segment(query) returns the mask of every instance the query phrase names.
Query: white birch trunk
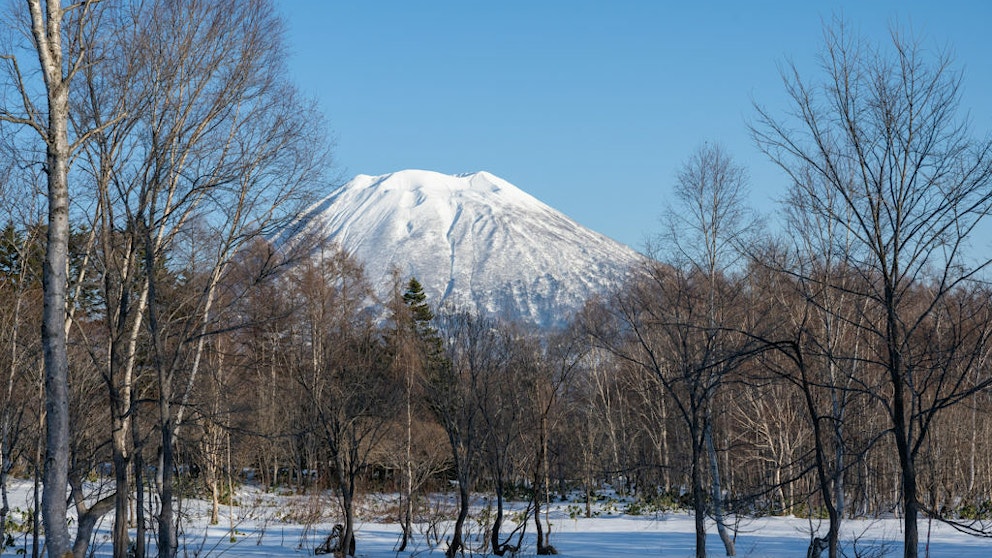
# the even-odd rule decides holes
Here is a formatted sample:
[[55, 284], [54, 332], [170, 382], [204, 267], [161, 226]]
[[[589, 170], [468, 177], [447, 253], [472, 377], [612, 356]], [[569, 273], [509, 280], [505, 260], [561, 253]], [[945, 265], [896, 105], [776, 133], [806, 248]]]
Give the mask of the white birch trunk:
[[63, 74], [61, 31], [62, 10], [60, 1], [28, 0], [33, 36], [46, 88], [48, 107], [48, 121], [42, 134], [46, 143], [48, 226], [43, 272], [43, 301], [42, 339], [45, 371], [46, 452], [43, 470], [42, 511], [48, 557], [71, 556], [71, 543], [67, 523], [67, 494], [69, 459], [69, 415], [67, 338], [65, 329], [66, 319], [69, 220], [68, 172], [69, 154], [68, 129], [68, 81]]

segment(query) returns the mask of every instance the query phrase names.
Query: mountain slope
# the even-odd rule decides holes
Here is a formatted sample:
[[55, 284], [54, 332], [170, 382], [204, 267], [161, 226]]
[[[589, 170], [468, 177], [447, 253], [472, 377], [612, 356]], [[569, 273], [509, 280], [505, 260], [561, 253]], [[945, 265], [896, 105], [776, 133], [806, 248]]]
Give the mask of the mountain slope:
[[381, 294], [387, 295], [391, 286], [391, 270], [396, 267], [404, 279], [416, 275], [434, 307], [446, 302], [460, 308], [546, 326], [561, 324], [592, 295], [617, 284], [640, 256], [626, 246], [585, 228], [502, 179], [485, 172], [452, 176], [429, 171], [407, 170], [380, 176], [359, 175], [314, 206], [300, 223], [308, 232], [320, 234], [337, 242], [364, 264], [366, 273]]

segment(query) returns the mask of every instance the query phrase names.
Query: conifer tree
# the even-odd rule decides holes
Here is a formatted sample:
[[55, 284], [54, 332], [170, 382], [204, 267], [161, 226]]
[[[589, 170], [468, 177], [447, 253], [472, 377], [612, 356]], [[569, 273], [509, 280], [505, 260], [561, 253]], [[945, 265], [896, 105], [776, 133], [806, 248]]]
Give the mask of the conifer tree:
[[433, 319], [433, 314], [426, 302], [426, 296], [420, 283], [414, 276], [408, 281], [407, 289], [403, 295], [403, 300], [411, 309], [412, 313], [417, 321], [420, 321]]
[[407, 289], [403, 295], [403, 299], [410, 310], [416, 335], [421, 343], [424, 351], [426, 368], [428, 372], [438, 369], [444, 365], [443, 346], [438, 330], [434, 327], [435, 316], [430, 306], [427, 302], [427, 297], [423, 290], [422, 284], [414, 277], [408, 282]]
[[434, 318], [434, 314], [426, 300], [426, 295], [420, 282], [414, 277], [409, 280], [406, 290], [403, 295], [403, 300], [410, 309], [413, 320], [418, 333], [428, 333], [432, 331], [436, 336], [436, 330], [433, 330], [430, 325]]

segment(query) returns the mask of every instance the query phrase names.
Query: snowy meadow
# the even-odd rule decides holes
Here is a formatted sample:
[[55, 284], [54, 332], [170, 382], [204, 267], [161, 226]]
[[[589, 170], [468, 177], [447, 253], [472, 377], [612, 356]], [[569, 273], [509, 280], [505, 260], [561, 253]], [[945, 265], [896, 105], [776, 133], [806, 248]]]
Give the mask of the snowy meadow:
[[[221, 507], [219, 524], [209, 525], [210, 503], [194, 499], [183, 501], [179, 556], [194, 557], [223, 556], [310, 556], [331, 531], [338, 515], [336, 498], [327, 491], [301, 495], [291, 492], [265, 491], [245, 485], [236, 491], [235, 504]], [[607, 498], [594, 503], [591, 518], [584, 517], [585, 503], [568, 501], [552, 504], [550, 515], [552, 526], [551, 542], [563, 557], [588, 558], [614, 556], [690, 557], [694, 552], [694, 528], [692, 515], [687, 511], [645, 512], [621, 498]], [[357, 557], [441, 557], [458, 503], [448, 495], [435, 495], [427, 517], [416, 523], [413, 544], [403, 553], [395, 551], [402, 532], [395, 519], [396, 495], [371, 495], [363, 499], [357, 527]], [[812, 530], [824, 530], [825, 523], [792, 516], [777, 517], [740, 518], [734, 522], [738, 557], [805, 557]], [[842, 529], [843, 556], [878, 557], [903, 555], [901, 520], [892, 518], [846, 520]], [[992, 554], [992, 541], [964, 535], [941, 523], [933, 521], [922, 529], [921, 555], [936, 558], [977, 558]], [[469, 523], [467, 556], [491, 556], [483, 543], [484, 523], [492, 517], [491, 501], [484, 495], [475, 495]], [[16, 482], [12, 488], [10, 505], [16, 511], [28, 510], [32, 507], [30, 482]], [[92, 548], [94, 557], [112, 556], [109, 520], [99, 526]], [[32, 555], [29, 530], [14, 533], [13, 545], [4, 547], [0, 555]], [[529, 524], [518, 556], [535, 556], [533, 526]], [[708, 542], [712, 555], [724, 555], [714, 525], [708, 524]], [[511, 520], [505, 531], [512, 531], [527, 504], [511, 504]], [[149, 540], [149, 548], [154, 550], [154, 540]]]

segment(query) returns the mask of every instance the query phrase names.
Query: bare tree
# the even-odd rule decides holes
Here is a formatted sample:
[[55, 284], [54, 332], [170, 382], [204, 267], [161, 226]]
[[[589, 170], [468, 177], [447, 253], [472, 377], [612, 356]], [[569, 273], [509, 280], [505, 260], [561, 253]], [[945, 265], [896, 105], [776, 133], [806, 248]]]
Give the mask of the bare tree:
[[[778, 354], [764, 355], [762, 362], [768, 370], [797, 389], [804, 410], [803, 417], [811, 429], [812, 461], [816, 490], [828, 518], [827, 533], [823, 536], [813, 533], [810, 552], [817, 557], [823, 549], [832, 557], [839, 555], [840, 524], [847, 511], [847, 488], [845, 480], [849, 468], [856, 465], [877, 442], [881, 433], [867, 428], [876, 409], [872, 400], [878, 387], [871, 379], [863, 360], [869, 344], [863, 336], [862, 324], [867, 318], [862, 307], [865, 300], [853, 295], [858, 289], [859, 276], [838, 257], [850, 244], [850, 237], [806, 209], [802, 200], [790, 199], [787, 208], [789, 237], [797, 250], [770, 249], [755, 263], [771, 272], [760, 298], [777, 306], [775, 322], [780, 326], [768, 333], [777, 339], [768, 343]], [[858, 437], [850, 435], [849, 431], [860, 432]]]
[[490, 377], [483, 385], [484, 392], [480, 398], [481, 413], [485, 427], [486, 442], [484, 455], [492, 483], [496, 501], [496, 512], [489, 530], [489, 543], [493, 554], [500, 556], [519, 552], [522, 537], [526, 529], [527, 513], [505, 537], [502, 531], [506, 517], [507, 492], [518, 470], [525, 436], [533, 426], [529, 423], [533, 414], [533, 408], [525, 403], [524, 395], [533, 381], [526, 372], [533, 370], [533, 365], [526, 362], [518, 349], [509, 348], [507, 366], [495, 371], [498, 377]]
[[707, 494], [704, 488], [704, 475], [708, 464], [712, 510], [728, 555], [734, 555], [734, 545], [723, 518], [723, 499], [717, 451], [713, 436], [713, 401], [725, 377], [740, 366], [757, 344], [744, 334], [753, 319], [746, 310], [740, 278], [733, 273], [741, 268], [741, 249], [755, 225], [742, 201], [745, 194], [745, 172], [717, 146], [702, 146], [679, 171], [675, 193], [680, 207], [670, 211], [670, 229], [666, 240], [672, 251], [673, 264], [648, 263], [617, 296], [608, 301], [609, 316], [585, 326], [597, 344], [660, 380], [689, 436], [691, 451], [691, 486], [696, 528], [696, 556], [705, 556], [705, 525]]
[[[536, 377], [532, 381], [532, 397], [535, 414], [537, 438], [533, 481], [535, 526], [537, 534], [537, 555], [557, 554], [557, 550], [550, 542], [551, 523], [549, 518], [550, 492], [550, 463], [549, 446], [555, 425], [563, 415], [559, 406], [569, 385], [587, 350], [584, 338], [569, 331], [548, 337], [534, 352], [537, 366], [535, 366]], [[540, 522], [542, 505], [545, 511], [544, 523]]]
[[706, 423], [711, 415], [708, 410], [720, 383], [721, 370], [714, 366], [697, 366], [704, 354], [706, 347], [701, 338], [705, 329], [694, 325], [705, 319], [705, 296], [692, 286], [697, 284], [689, 275], [662, 264], [654, 264], [647, 273], [628, 285], [609, 302], [605, 323], [585, 325], [597, 345], [658, 379], [671, 399], [689, 441], [691, 452], [689, 463], [691, 477], [690, 486], [696, 525], [696, 556], [705, 557], [705, 521], [707, 514], [707, 493], [704, 486], [707, 432]]
[[503, 334], [495, 321], [469, 314], [448, 312], [441, 315], [438, 328], [445, 343], [445, 359], [431, 369], [425, 381], [425, 393], [430, 408], [447, 435], [459, 494], [459, 510], [446, 554], [450, 558], [464, 551], [463, 527], [469, 511], [470, 497], [479, 473], [479, 462], [485, 438], [479, 398], [483, 392], [482, 385], [492, 375], [492, 371], [502, 359], [500, 338]]
[[402, 532], [398, 552], [405, 551], [413, 535], [414, 481], [413, 447], [414, 409], [414, 388], [422, 383], [423, 371], [426, 366], [426, 355], [419, 334], [420, 328], [427, 328], [434, 317], [421, 286], [415, 278], [411, 278], [405, 287], [401, 287], [398, 272], [394, 272], [395, 295], [390, 302], [390, 313], [394, 328], [389, 333], [387, 339], [392, 348], [393, 364], [404, 377], [404, 398], [405, 416], [403, 420], [405, 433], [403, 448], [403, 477], [400, 501], [400, 521]]
[[[224, 310], [219, 301], [233, 302], [244, 293], [220, 293], [222, 280], [236, 258], [250, 244], [292, 218], [306, 202], [310, 184], [319, 181], [326, 154], [318, 117], [288, 82], [281, 56], [281, 24], [270, 1], [258, 0], [227, 6], [195, 0], [178, 3], [156, 1], [104, 10], [105, 28], [100, 61], [85, 67], [83, 84], [77, 88], [73, 122], [79, 130], [95, 129], [83, 154], [83, 170], [96, 186], [90, 227], [101, 239], [97, 246], [106, 305], [105, 324], [110, 350], [101, 365], [111, 400], [111, 427], [118, 492], [114, 538], [115, 556], [127, 553], [127, 511], [130, 426], [138, 414], [132, 404], [139, 334], [148, 334], [159, 385], [159, 432], [164, 438], [177, 439], [211, 332]], [[172, 478], [173, 442], [163, 443], [160, 486], [163, 511], [159, 515], [160, 554], [175, 550]], [[177, 276], [160, 273], [167, 259], [190, 289], [186, 321], [163, 320], [164, 293]]]
[[323, 434], [344, 516], [340, 550], [342, 555], [355, 555], [354, 531], [356, 483], [395, 416], [402, 396], [402, 381], [395, 376], [384, 346], [377, 334], [371, 313], [365, 307], [372, 293], [360, 267], [338, 248], [327, 253], [319, 252], [313, 263], [301, 265], [298, 276], [292, 278], [305, 305], [301, 309], [309, 334], [301, 344], [305, 351], [297, 361], [297, 379], [313, 413], [314, 426]]
[[695, 151], [679, 171], [674, 192], [679, 207], [669, 211], [669, 244], [674, 248], [676, 265], [689, 267], [706, 282], [703, 315], [706, 323], [692, 324], [704, 330], [706, 348], [694, 366], [705, 369], [718, 365], [721, 374], [713, 374], [706, 383], [711, 385], [704, 392], [707, 399], [702, 400], [702, 432], [709, 459], [713, 510], [718, 530], [728, 556], [735, 555], [733, 538], [729, 535], [724, 518], [720, 473], [712, 431], [713, 425], [712, 408], [708, 399], [714, 395], [724, 374], [734, 368], [717, 364], [738, 349], [721, 329], [734, 326], [733, 317], [727, 310], [735, 305], [719, 287], [720, 278], [732, 271], [740, 260], [741, 247], [746, 244], [748, 235], [754, 234], [755, 223], [745, 204], [747, 173], [718, 145], [707, 144]]
[[[593, 492], [600, 477], [607, 470], [616, 471], [617, 466], [607, 467], [604, 462], [604, 454], [613, 457], [614, 461], [619, 461], [617, 444], [610, 442], [616, 438], [610, 427], [612, 410], [611, 389], [607, 388], [610, 375], [603, 373], [604, 362], [609, 360], [610, 353], [600, 350], [595, 350], [587, 357], [584, 368], [576, 379], [574, 392], [571, 397], [568, 412], [572, 418], [570, 422], [575, 425], [575, 438], [581, 464], [580, 471], [585, 500], [585, 518], [592, 517]], [[581, 323], [588, 323], [589, 319], [584, 315], [595, 308], [591, 305], [584, 310]]]
[[46, 386], [46, 452], [44, 472], [43, 511], [48, 555], [61, 557], [71, 552], [70, 537], [66, 520], [67, 505], [65, 500], [69, 465], [69, 400], [67, 340], [67, 309], [69, 221], [69, 165], [73, 151], [85, 137], [80, 137], [71, 143], [69, 133], [70, 85], [86, 61], [86, 43], [95, 2], [88, 0], [64, 9], [60, 0], [30, 0], [26, 3], [31, 40], [43, 81], [44, 105], [32, 98], [32, 88], [25, 80], [16, 57], [10, 52], [3, 56], [7, 70], [16, 89], [11, 96], [20, 101], [18, 108], [8, 105], [0, 107], [0, 120], [34, 129], [45, 148], [45, 171], [47, 176], [48, 226], [43, 273], [44, 309], [42, 323]]
[[[850, 35], [841, 23], [827, 29], [822, 57], [823, 82], [804, 81], [795, 66], [787, 66], [783, 79], [793, 107], [789, 117], [780, 119], [758, 106], [758, 120], [751, 128], [760, 147], [790, 176], [793, 192], [790, 197], [803, 200], [805, 209], [851, 239], [840, 254], [842, 264], [859, 275], [859, 286], [854, 292], [865, 319], [857, 324], [873, 348], [861, 362], [883, 372], [889, 388], [877, 395], [887, 414], [899, 461], [906, 558], [919, 556], [919, 506], [917, 458], [936, 415], [984, 387], [959, 382], [963, 369], [932, 361], [939, 356], [920, 349], [920, 338], [948, 308], [948, 298], [988, 265], [990, 261], [970, 262], [965, 250], [976, 227], [987, 215], [992, 204], [992, 141], [973, 139], [966, 123], [958, 114], [961, 78], [945, 55], [929, 60], [921, 43], [894, 31], [888, 51]], [[827, 282], [826, 289], [844, 289]], [[943, 371], [939, 377], [932, 376], [935, 368]]]
[[[812, 445], [813, 465], [818, 495], [827, 513], [828, 529], [825, 537], [812, 536], [809, 552], [810, 556], [818, 556], [826, 548], [832, 558], [838, 556], [840, 527], [844, 509], [844, 475], [849, 451], [852, 445], [844, 436], [850, 403], [857, 392], [857, 367], [853, 365], [858, 343], [841, 343], [840, 335], [847, 324], [820, 310], [822, 305], [839, 310], [830, 300], [818, 299], [814, 293], [796, 296], [796, 290], [801, 289], [789, 279], [778, 283], [774, 283], [766, 293], [767, 299], [776, 301], [779, 307], [788, 309], [780, 317], [778, 330], [771, 333], [782, 338], [767, 343], [776, 349], [775, 354], [763, 355], [762, 362], [766, 369], [795, 387], [800, 400], [798, 415], [808, 423], [812, 436], [806, 435]], [[773, 428], [768, 417], [759, 415], [757, 430]], [[782, 491], [782, 479], [775, 479], [776, 490]], [[775, 404], [781, 410], [783, 403], [780, 397]], [[787, 392], [783, 397], [788, 398], [793, 393]]]

